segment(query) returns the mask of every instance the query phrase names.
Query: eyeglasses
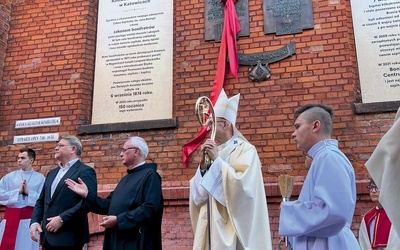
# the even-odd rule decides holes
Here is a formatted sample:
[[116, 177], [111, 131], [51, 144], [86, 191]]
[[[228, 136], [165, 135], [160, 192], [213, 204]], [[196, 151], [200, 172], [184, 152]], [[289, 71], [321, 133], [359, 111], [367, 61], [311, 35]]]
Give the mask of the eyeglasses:
[[379, 188], [377, 186], [373, 185], [368, 185], [367, 188], [368, 191], [371, 192], [373, 191], [378, 192], [379, 190]]
[[71, 146], [71, 145], [57, 144], [55, 148], [59, 148], [67, 146]]
[[139, 149], [136, 147], [130, 147], [128, 148], [123, 148], [120, 150], [124, 153], [126, 153], [126, 151], [133, 149]]

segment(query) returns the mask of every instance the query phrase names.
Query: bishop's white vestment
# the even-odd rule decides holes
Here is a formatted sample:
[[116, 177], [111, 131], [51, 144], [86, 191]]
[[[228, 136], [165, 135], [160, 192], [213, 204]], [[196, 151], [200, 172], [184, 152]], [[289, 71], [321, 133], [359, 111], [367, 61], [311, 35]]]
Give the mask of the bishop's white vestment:
[[384, 208], [398, 235], [400, 235], [400, 214], [399, 210], [400, 198], [400, 180], [399, 182], [400, 173], [400, 107], [396, 116], [394, 125], [390, 129], [382, 138], [371, 156], [365, 165], [379, 189], [380, 191], [379, 202]]
[[260, 161], [255, 147], [245, 140], [239, 132], [239, 136], [235, 135], [225, 143], [218, 146], [219, 156], [212, 164], [209, 170], [203, 177], [199, 168], [195, 175], [190, 181], [190, 213], [194, 240], [193, 249], [201, 250], [208, 249], [207, 208], [207, 198], [209, 194], [210, 213], [211, 223], [211, 248], [221, 250], [229, 249], [268, 250], [272, 249], [269, 219], [265, 192]]

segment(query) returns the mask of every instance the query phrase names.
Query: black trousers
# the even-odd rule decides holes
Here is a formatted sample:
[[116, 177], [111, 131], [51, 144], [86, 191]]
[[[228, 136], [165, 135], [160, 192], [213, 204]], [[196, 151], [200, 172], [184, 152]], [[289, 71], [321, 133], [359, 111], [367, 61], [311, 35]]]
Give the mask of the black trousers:
[[83, 246], [61, 246], [63, 247], [55, 246], [49, 246], [46, 241], [46, 243], [42, 246], [42, 250], [82, 250]]

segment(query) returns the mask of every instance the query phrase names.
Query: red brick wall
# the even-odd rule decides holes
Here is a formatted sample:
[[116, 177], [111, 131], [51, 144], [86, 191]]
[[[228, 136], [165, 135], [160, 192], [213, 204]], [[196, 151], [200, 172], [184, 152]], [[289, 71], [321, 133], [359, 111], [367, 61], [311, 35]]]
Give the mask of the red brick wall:
[[[302, 181], [307, 172], [303, 167], [304, 158], [291, 140], [293, 113], [298, 106], [312, 102], [321, 102], [332, 106], [336, 111], [334, 122], [334, 138], [338, 139], [341, 147], [353, 164], [358, 178], [358, 199], [353, 228], [356, 233], [362, 215], [371, 205], [365, 189], [365, 163], [381, 137], [391, 127], [395, 113], [355, 114], [353, 104], [360, 101], [360, 90], [349, 0], [313, 0], [314, 18], [315, 27], [300, 34], [282, 36], [264, 35], [262, 2], [250, 0], [250, 36], [238, 39], [238, 51], [242, 53], [268, 52], [290, 42], [296, 42], [296, 55], [271, 65], [271, 78], [261, 83], [253, 82], [248, 78], [248, 66], [240, 66], [238, 81], [228, 76], [224, 86], [229, 96], [240, 92], [241, 96], [237, 127], [257, 148], [262, 162], [274, 244], [279, 240], [278, 229], [280, 195], [276, 184], [278, 175], [289, 169], [288, 174], [296, 176], [297, 184], [295, 194], [299, 193]], [[0, 104], [0, 177], [16, 168], [15, 158], [19, 148], [26, 145], [13, 145], [13, 136], [41, 133], [77, 134], [77, 125], [90, 123], [95, 53], [97, 6], [97, 0], [39, 0], [12, 1], [1, 0], [0, 31], [5, 30], [0, 38], [0, 66], [4, 65], [1, 75]], [[183, 168], [181, 160], [181, 149], [184, 144], [195, 136], [199, 128], [193, 110], [196, 99], [202, 95], [209, 95], [214, 78], [219, 48], [219, 43], [204, 41], [204, 1], [190, 1], [176, 0], [174, 4], [174, 116], [179, 121], [176, 129], [166, 129], [107, 133], [79, 136], [84, 146], [82, 161], [96, 168], [100, 191], [108, 192], [126, 172], [119, 160], [119, 149], [129, 136], [140, 135], [149, 142], [150, 152], [149, 157], [159, 164], [159, 169], [163, 177], [163, 186], [166, 205], [163, 224], [163, 240], [165, 249], [190, 249], [192, 241], [188, 211], [188, 181], [194, 174], [197, 158], [192, 156], [189, 168]], [[54, 142], [27, 144], [38, 152], [35, 168], [44, 174], [56, 164], [53, 156]], [[15, 129], [15, 120], [61, 117], [61, 126]], [[94, 216], [90, 230], [93, 234], [89, 249], [94, 249], [101, 244], [102, 234], [95, 221], [102, 217]]]
[[0, 82], [2, 85], [4, 61], [6, 54], [8, 35], [10, 29], [11, 7], [11, 1], [9, 0], [0, 0]]

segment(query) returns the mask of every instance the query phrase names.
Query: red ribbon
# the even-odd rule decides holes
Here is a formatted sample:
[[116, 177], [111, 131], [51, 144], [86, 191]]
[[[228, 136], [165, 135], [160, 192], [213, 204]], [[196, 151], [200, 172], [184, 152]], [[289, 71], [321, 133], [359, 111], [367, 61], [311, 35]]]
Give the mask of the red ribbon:
[[[4, 232], [2, 240], [0, 246], [0, 250], [14, 250], [16, 241], [16, 237], [20, 221], [20, 220], [25, 219], [30, 219], [33, 211], [33, 207], [15, 208], [6, 207], [4, 218], [6, 221], [6, 223]], [[31, 239], [26, 239], [29, 240]]]
[[[227, 53], [229, 58], [230, 73], [238, 80], [238, 76], [237, 74], [239, 65], [238, 60], [236, 47], [237, 45], [236, 36], [240, 31], [240, 25], [234, 4], [235, 4], [237, 0], [222, 0], [221, 2], [225, 3], [224, 10], [224, 26], [222, 34], [216, 74], [214, 79], [214, 83], [210, 97], [210, 100], [214, 106], [223, 87], [225, 76], [227, 57]], [[207, 134], [207, 128], [202, 128], [194, 139], [185, 144], [182, 149], [182, 153], [183, 163], [186, 168], [188, 166], [189, 156], [202, 142]]]

